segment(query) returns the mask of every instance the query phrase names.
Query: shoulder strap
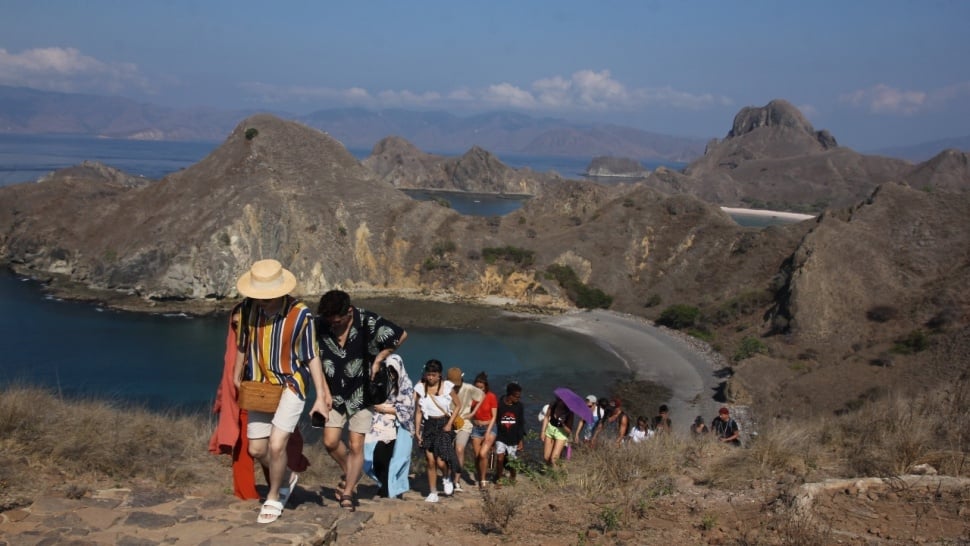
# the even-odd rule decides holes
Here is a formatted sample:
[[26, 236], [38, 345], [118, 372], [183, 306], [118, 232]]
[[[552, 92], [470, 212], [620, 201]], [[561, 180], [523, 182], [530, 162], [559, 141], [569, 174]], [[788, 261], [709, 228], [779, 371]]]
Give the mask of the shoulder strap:
[[452, 415], [448, 411], [444, 410], [437, 402], [434, 396], [430, 395], [431, 394], [427, 392], [427, 385], [425, 385], [425, 390], [427, 395], [431, 400], [436, 407], [446, 415], [448, 416]]

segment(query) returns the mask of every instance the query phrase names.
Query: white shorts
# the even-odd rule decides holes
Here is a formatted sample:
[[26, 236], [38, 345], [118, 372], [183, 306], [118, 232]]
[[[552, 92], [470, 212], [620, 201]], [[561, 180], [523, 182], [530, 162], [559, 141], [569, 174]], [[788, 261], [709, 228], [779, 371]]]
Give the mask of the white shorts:
[[507, 454], [507, 459], [512, 460], [516, 459], [517, 447], [516, 445], [508, 445], [501, 442], [496, 442], [496, 454]]
[[275, 414], [264, 412], [248, 411], [247, 438], [252, 439], [269, 438], [273, 426], [291, 434], [295, 430], [305, 405], [305, 401], [301, 399], [287, 387], [283, 392]]

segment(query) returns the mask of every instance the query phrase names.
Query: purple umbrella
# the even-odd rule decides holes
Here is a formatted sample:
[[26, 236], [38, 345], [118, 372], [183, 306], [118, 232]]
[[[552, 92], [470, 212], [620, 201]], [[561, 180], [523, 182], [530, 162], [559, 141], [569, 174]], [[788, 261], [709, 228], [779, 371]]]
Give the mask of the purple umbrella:
[[570, 389], [565, 387], [554, 388], [554, 394], [577, 416], [587, 423], [593, 422], [593, 416], [591, 410], [586, 404], [586, 400], [582, 397]]

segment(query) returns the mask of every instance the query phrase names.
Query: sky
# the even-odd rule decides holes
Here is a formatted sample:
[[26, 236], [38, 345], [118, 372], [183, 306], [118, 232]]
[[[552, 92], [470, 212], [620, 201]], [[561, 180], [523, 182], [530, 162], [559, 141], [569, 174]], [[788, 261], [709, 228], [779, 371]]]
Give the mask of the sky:
[[0, 84], [48, 90], [122, 96], [163, 106], [269, 110], [300, 115], [328, 108], [442, 110], [461, 116], [493, 111], [515, 111], [538, 117], [618, 124], [670, 135], [723, 139], [739, 109], [783, 98], [798, 107], [816, 129], [828, 129], [841, 144], [862, 151], [970, 135], [970, 1], [902, 0], [620, 0], [358, 1], [295, 1], [0, 0]]

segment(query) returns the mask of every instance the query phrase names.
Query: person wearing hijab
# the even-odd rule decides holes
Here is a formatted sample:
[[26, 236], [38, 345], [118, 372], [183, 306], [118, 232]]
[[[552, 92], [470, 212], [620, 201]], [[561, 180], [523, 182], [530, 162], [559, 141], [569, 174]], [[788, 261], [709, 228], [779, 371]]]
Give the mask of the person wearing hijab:
[[385, 402], [373, 406], [373, 418], [371, 430], [366, 435], [364, 448], [365, 460], [364, 471], [379, 483], [379, 496], [386, 498], [397, 498], [410, 489], [408, 478], [410, 466], [414, 420], [415, 401], [413, 384], [406, 371], [402, 358], [396, 354], [391, 354], [385, 359], [392, 381], [391, 393]]

